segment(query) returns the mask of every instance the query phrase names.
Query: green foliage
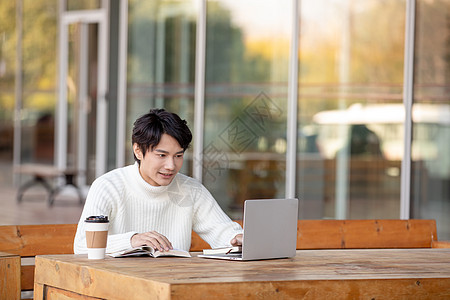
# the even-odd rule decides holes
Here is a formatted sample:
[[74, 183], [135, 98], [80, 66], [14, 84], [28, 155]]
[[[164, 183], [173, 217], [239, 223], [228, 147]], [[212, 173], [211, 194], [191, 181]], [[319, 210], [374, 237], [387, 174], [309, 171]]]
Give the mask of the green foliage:
[[24, 1], [23, 14], [23, 39], [22, 43], [23, 47], [23, 67], [24, 89], [47, 89], [56, 87], [56, 69], [57, 57], [56, 53], [57, 45], [57, 5], [56, 1], [44, 0], [37, 1], [35, 0]]
[[16, 9], [14, 1], [2, 1], [0, 8], [0, 60], [4, 65], [4, 73], [0, 74], [0, 86], [3, 91], [9, 87], [13, 86], [14, 78], [14, 73], [16, 54], [16, 46], [15, 21]]
[[[48, 0], [24, 0], [22, 10], [22, 69], [24, 108], [35, 110], [48, 110], [54, 108], [54, 90], [56, 86], [56, 71], [57, 57], [56, 53], [57, 29], [57, 2]], [[5, 66], [6, 71], [0, 78], [0, 107], [5, 114], [12, 118], [14, 104], [10, 102], [14, 97], [14, 92], [17, 52], [17, 31], [18, 25], [16, 18], [16, 1], [2, 1], [0, 8], [0, 60]]]
[[243, 81], [242, 68], [244, 64], [244, 47], [242, 33], [240, 29], [233, 24], [230, 11], [222, 7], [219, 2], [208, 2], [206, 34], [207, 49], [206, 54], [206, 76], [205, 81], [208, 83], [231, 83]]

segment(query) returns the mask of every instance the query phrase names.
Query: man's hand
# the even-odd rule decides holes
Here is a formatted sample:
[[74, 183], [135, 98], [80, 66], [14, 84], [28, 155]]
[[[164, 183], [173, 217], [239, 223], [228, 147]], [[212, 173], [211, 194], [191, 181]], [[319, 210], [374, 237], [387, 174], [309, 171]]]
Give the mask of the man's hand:
[[173, 249], [171, 242], [163, 235], [155, 231], [151, 231], [149, 232], [141, 233], [133, 235], [131, 239], [131, 243], [132, 247], [137, 247], [146, 245], [163, 252], [168, 250]]
[[237, 234], [230, 242], [232, 246], [241, 246], [242, 244], [243, 234]]

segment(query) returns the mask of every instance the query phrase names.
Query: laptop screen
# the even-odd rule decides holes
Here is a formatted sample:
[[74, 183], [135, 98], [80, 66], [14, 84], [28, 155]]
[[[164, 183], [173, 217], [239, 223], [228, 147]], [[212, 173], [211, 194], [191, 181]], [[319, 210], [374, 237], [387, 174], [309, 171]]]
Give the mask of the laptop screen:
[[246, 200], [244, 206], [244, 232], [242, 253], [244, 259], [263, 259], [295, 256], [296, 251], [297, 235], [298, 203], [298, 199], [263, 199], [259, 200]]

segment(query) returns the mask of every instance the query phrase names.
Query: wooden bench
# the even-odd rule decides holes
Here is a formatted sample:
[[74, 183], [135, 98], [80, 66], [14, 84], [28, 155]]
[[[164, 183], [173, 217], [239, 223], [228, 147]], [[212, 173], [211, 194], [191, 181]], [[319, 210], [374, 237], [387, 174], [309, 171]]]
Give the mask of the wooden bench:
[[[438, 241], [437, 234], [436, 224], [435, 220], [424, 220], [420, 219], [400, 220], [397, 219], [393, 220], [299, 220], [297, 228], [297, 250], [316, 249], [365, 249], [398, 248], [450, 248], [450, 242], [444, 241]], [[210, 246], [193, 231], [191, 246], [191, 251], [200, 251]], [[242, 220], [237, 222], [242, 225]]]
[[[297, 249], [338, 249], [361, 248], [420, 248], [443, 247], [450, 248], [450, 242], [438, 241], [436, 231], [436, 222], [432, 220], [299, 220], [297, 232]], [[60, 224], [58, 225], [16, 225], [0, 226], [0, 252], [5, 252], [0, 255], [0, 299], [21, 299], [21, 291], [32, 291], [34, 283], [34, 259], [35, 255], [56, 254], [73, 254], [73, 243], [77, 224]], [[193, 232], [190, 251], [200, 251], [210, 246]]]
[[60, 224], [56, 225], [12, 225], [0, 226], [0, 251], [16, 255], [15, 259], [16, 261], [14, 265], [10, 265], [11, 268], [18, 267], [19, 270], [10, 272], [16, 277], [13, 281], [19, 282], [19, 289], [14, 289], [12, 285], [3, 282], [6, 277], [0, 274], [2, 282], [1, 286], [5, 285], [10, 288], [1, 291], [0, 299], [21, 299], [21, 291], [32, 291], [34, 287], [34, 258], [36, 255], [55, 254], [68, 254], [73, 253], [73, 242], [75, 235], [77, 224]]
[[0, 274], [1, 278], [0, 285], [0, 299], [16, 299], [18, 292], [20, 295], [20, 266], [21, 264], [19, 255], [1, 252], [0, 253]]
[[[84, 199], [81, 190], [75, 182], [75, 178], [78, 173], [76, 169], [67, 169], [61, 170], [51, 165], [35, 164], [24, 164], [14, 168], [14, 172], [32, 176], [32, 179], [26, 182], [18, 188], [17, 199], [19, 203], [22, 201], [25, 191], [34, 186], [39, 185], [43, 186], [48, 193], [48, 202], [49, 206], [53, 206], [55, 198], [62, 189], [67, 186], [73, 186], [77, 193], [80, 205], [84, 204]], [[52, 187], [48, 180], [58, 177], [64, 177], [65, 181], [62, 186]]]

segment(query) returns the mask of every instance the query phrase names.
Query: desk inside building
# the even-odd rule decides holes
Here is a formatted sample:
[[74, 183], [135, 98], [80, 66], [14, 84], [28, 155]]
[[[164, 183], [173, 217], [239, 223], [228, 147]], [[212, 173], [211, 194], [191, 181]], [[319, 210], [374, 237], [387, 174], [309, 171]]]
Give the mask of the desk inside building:
[[52, 299], [86, 297], [82, 299], [104, 298], [109, 299], [199, 299], [207, 298], [220, 299], [238, 299], [242, 297], [272, 299], [290, 299], [295, 298], [314, 299], [318, 298], [335, 299], [360, 298], [368, 299], [391, 298], [444, 298], [450, 296], [450, 249], [375, 249], [373, 250], [298, 250], [295, 258], [241, 262], [204, 259], [196, 257], [188, 258], [161, 257], [157, 258], [140, 257], [130, 258], [107, 258], [103, 260], [88, 260], [86, 255], [48, 255], [36, 257], [35, 288], [35, 299]]

